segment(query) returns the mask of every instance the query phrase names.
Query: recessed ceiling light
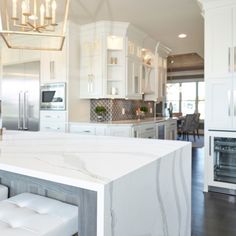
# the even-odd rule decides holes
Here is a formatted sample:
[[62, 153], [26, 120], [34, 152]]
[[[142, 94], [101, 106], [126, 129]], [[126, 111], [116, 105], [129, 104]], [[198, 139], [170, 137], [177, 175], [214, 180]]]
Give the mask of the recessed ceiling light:
[[182, 38], [186, 38], [188, 36], [185, 34], [179, 34], [178, 37], [182, 39]]

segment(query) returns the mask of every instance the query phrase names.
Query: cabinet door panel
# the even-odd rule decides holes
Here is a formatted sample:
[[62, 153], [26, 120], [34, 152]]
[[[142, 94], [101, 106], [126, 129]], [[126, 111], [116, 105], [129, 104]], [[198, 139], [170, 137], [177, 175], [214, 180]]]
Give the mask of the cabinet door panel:
[[102, 41], [104, 36], [100, 35], [97, 35], [95, 31], [89, 32], [82, 32], [80, 39], [80, 59], [81, 57], [80, 66], [80, 98], [84, 99], [95, 98], [99, 98], [103, 97], [103, 59], [102, 55], [103, 49]]
[[95, 57], [91, 57], [83, 58], [83, 59], [80, 64], [80, 97], [83, 98], [95, 98], [102, 97], [102, 61], [100, 56], [93, 56]]
[[[65, 41], [65, 43], [62, 51], [42, 51], [41, 54], [41, 83], [47, 83], [62, 82], [66, 82], [68, 77], [67, 74], [68, 65], [67, 60], [67, 46]], [[52, 44], [52, 41], [47, 43]]]
[[206, 99], [206, 112], [208, 115], [206, 118], [207, 126], [209, 129], [224, 130], [232, 129], [233, 127], [233, 91], [232, 86], [233, 86], [231, 78], [225, 78], [221, 79], [212, 79], [207, 82]]
[[236, 130], [236, 77], [234, 77], [233, 84], [234, 82], [233, 92], [232, 90], [233, 95], [232, 93], [233, 98], [232, 101], [233, 99], [232, 103], [233, 107], [232, 108], [233, 112], [232, 110], [233, 120], [233, 129]]
[[112, 127], [108, 128], [108, 130], [107, 135], [109, 136], [124, 137], [131, 137], [131, 128], [129, 127]]
[[233, 57], [232, 53], [233, 41], [233, 27], [232, 23], [233, 19], [233, 10], [229, 7], [225, 7], [227, 8], [222, 8], [209, 10], [206, 14], [205, 23], [206, 21], [205, 28], [205, 45], [206, 55], [205, 59], [206, 63], [205, 73], [207, 78], [221, 78], [226, 76], [230, 76], [232, 72], [232, 63]]
[[233, 28], [232, 26], [233, 30], [232, 28], [233, 36], [233, 60], [232, 58], [233, 62], [233, 70], [235, 78], [236, 76], [236, 7], [234, 7], [233, 10]]
[[126, 72], [127, 80], [127, 88], [126, 97], [130, 98], [131, 99], [141, 99], [142, 97], [141, 90], [141, 86], [142, 68], [142, 64], [138, 61], [131, 58], [127, 58], [127, 74]]
[[127, 92], [127, 97], [130, 97], [132, 94], [132, 78], [134, 71], [134, 64], [132, 59], [128, 58], [127, 61], [127, 90], [126, 94]]

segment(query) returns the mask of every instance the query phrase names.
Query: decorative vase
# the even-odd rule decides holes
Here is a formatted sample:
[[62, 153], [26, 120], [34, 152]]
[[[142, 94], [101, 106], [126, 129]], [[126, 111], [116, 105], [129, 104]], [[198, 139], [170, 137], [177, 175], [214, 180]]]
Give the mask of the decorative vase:
[[104, 119], [102, 114], [98, 114], [97, 116], [97, 120], [98, 122], [102, 122]]

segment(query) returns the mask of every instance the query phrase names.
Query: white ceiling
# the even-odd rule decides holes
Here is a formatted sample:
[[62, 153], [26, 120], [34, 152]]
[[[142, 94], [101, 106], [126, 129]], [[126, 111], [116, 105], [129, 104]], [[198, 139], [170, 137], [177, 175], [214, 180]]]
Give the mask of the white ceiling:
[[[203, 57], [204, 51], [204, 21], [201, 15], [200, 9], [196, 0], [71, 0], [69, 18], [76, 23], [83, 24], [99, 20], [113, 20], [130, 22], [149, 34], [151, 36], [162, 42], [167, 46], [172, 49], [172, 54], [176, 54], [197, 53]], [[176, 36], [181, 33], [186, 33], [188, 37], [184, 39], [180, 39]]]

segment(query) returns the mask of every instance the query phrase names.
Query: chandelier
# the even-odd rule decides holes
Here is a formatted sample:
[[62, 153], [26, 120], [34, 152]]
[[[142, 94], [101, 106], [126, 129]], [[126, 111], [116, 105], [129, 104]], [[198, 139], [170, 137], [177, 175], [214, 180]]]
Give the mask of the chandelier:
[[41, 50], [62, 50], [65, 38], [67, 18], [68, 18], [69, 4], [69, 0], [1, 0], [0, 6], [1, 12], [1, 24], [0, 33], [8, 48], [22, 49]]

